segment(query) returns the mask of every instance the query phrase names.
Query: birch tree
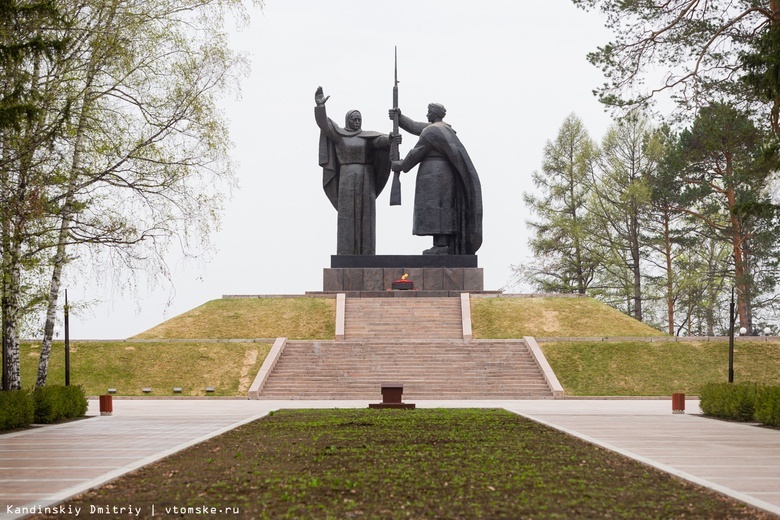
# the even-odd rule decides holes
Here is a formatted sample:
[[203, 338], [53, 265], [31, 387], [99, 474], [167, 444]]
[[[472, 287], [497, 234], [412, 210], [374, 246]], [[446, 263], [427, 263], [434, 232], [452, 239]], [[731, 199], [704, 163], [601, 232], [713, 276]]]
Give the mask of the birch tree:
[[[58, 163], [58, 155], [53, 144], [64, 123], [63, 114], [52, 118], [45, 108], [52, 100], [45, 84], [45, 71], [64, 51], [68, 42], [54, 29], [63, 23], [55, 1], [26, 2], [0, 0], [0, 15], [4, 21], [0, 29], [0, 239], [2, 294], [3, 389], [20, 390], [18, 325], [22, 319], [28, 291], [25, 272], [40, 262], [40, 252], [48, 246], [45, 221], [47, 213], [46, 186], [54, 181], [48, 173], [50, 165]], [[50, 152], [45, 158], [37, 152], [47, 148]]]
[[66, 189], [59, 195], [59, 225], [37, 381], [38, 386], [45, 384], [56, 307], [62, 271], [67, 261], [66, 248], [70, 245], [110, 246], [128, 265], [137, 265], [139, 260], [155, 260], [155, 268], [165, 270], [161, 257], [170, 238], [177, 237], [186, 248], [190, 239], [205, 240], [215, 225], [223, 194], [214, 188], [222, 178], [224, 187], [232, 182], [227, 129], [216, 105], [219, 93], [236, 82], [241, 59], [230, 52], [222, 25], [224, 10], [239, 4], [195, 0], [187, 2], [157, 2], [152, 6], [122, 2], [85, 2], [73, 12], [74, 22], [84, 34], [78, 54], [73, 53], [67, 65], [78, 82], [78, 95], [70, 134]]
[[47, 174], [58, 181], [45, 184], [46, 209], [45, 228], [50, 266], [43, 342], [36, 385], [45, 385], [51, 342], [62, 274], [70, 260], [85, 254], [114, 256], [126, 267], [151, 269], [164, 275], [167, 269], [162, 256], [173, 242], [187, 254], [190, 246], [203, 244], [217, 225], [223, 199], [234, 182], [227, 129], [218, 105], [219, 97], [236, 86], [246, 62], [228, 48], [225, 26], [226, 16], [244, 17], [241, 0], [157, 0], [153, 2], [83, 0], [61, 3], [63, 22], [56, 27], [69, 40], [68, 50], [44, 71], [49, 93], [62, 103], [48, 107], [52, 116], [62, 113], [64, 124], [50, 149], [38, 148], [37, 153], [46, 159]]

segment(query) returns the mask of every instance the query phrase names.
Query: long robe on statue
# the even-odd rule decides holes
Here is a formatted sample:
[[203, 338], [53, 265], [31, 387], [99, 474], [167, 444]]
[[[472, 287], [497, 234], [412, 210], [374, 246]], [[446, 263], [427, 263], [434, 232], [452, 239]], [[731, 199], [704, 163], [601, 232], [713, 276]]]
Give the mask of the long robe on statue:
[[419, 163], [416, 183], [413, 222], [413, 234], [421, 236], [440, 235], [455, 235], [452, 254], [475, 254], [482, 244], [482, 205], [481, 184], [476, 170], [465, 148], [450, 125], [442, 121], [428, 124], [415, 122], [402, 116], [402, 128], [421, 137], [402, 163], [402, 169], [406, 172]]
[[[319, 163], [323, 170], [323, 189], [338, 213], [337, 234], [337, 255], [374, 255], [376, 250], [376, 198], [386, 185], [390, 171], [389, 150], [390, 140], [387, 135], [376, 132], [341, 128], [328, 118], [324, 106], [317, 106], [315, 110], [315, 120], [320, 128]], [[345, 126], [349, 125], [351, 112], [347, 113]]]

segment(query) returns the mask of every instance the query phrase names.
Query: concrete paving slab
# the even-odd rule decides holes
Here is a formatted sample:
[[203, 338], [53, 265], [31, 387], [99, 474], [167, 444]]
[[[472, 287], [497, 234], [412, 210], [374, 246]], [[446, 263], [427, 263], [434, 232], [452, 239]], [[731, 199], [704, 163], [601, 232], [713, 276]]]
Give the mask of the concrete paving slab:
[[[114, 416], [98, 416], [98, 401], [90, 401], [89, 419], [0, 435], [0, 475], [15, 475], [11, 478], [0, 478], [0, 519], [23, 518], [23, 509], [57, 504], [74, 495], [100, 485], [126, 473], [276, 410], [286, 408], [367, 408], [370, 401], [303, 401], [195, 400], [128, 400], [114, 399]], [[687, 401], [688, 414], [671, 414], [671, 400], [578, 400], [495, 401], [481, 400], [453, 401], [416, 401], [417, 408], [504, 408], [663, 470], [683, 479], [705, 486], [780, 516], [780, 430], [708, 419], [699, 414], [698, 401]]]
[[0, 470], [3, 475], [14, 475], [14, 478], [0, 478], [0, 519], [22, 518], [34, 508], [54, 505], [74, 495], [103, 484], [119, 476], [266, 414], [268, 410], [257, 406], [257, 401], [115, 400], [113, 416], [99, 416], [98, 401], [90, 401], [88, 413], [90, 418], [49, 427], [39, 427], [0, 436]]
[[523, 403], [508, 406], [507, 409], [663, 470], [683, 479], [715, 490], [743, 501], [768, 512], [780, 515], [780, 496], [780, 472], [774, 463], [780, 456], [780, 431], [751, 424], [735, 423], [708, 418], [701, 415], [697, 401], [687, 401], [687, 414], [672, 414], [670, 401], [588, 401], [580, 408], [573, 406], [577, 401], [556, 401], [545, 407]]
[[[68, 467], [67, 470], [74, 479], [89, 479], [94, 478], [112, 468], [104, 466], [100, 467]], [[19, 467], [13, 469], [13, 480], [16, 481], [28, 479], [36, 479], [40, 476], [41, 468]], [[4, 476], [10, 473], [3, 472]], [[4, 479], [0, 479], [1, 483]]]

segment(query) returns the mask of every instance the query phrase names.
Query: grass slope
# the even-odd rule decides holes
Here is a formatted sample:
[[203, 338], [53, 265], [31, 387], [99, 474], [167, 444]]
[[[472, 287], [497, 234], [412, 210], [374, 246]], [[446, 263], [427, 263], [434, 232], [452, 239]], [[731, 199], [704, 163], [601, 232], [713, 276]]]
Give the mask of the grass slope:
[[472, 325], [474, 338], [483, 339], [503, 339], [520, 338], [524, 336], [547, 337], [589, 337], [660, 336], [664, 334], [592, 298], [548, 297], [519, 298], [515, 297], [473, 297], [471, 301]]
[[[457, 519], [506, 518], [562, 519], [566, 518], [697, 519], [763, 519], [773, 517], [731, 499], [687, 483], [655, 469], [505, 411], [460, 409], [364, 410], [284, 410], [168, 457], [62, 504], [87, 510], [92, 505], [140, 508], [145, 517], [153, 510], [162, 517], [176, 514], [191, 518], [186, 508], [214, 507], [217, 516], [241, 518], [299, 519], [369, 518], [374, 519], [442, 518]], [[65, 518], [61, 515], [34, 518]]]
[[[728, 378], [728, 342], [670, 342], [650, 343], [646, 342], [552, 343], [540, 345], [547, 359], [568, 395], [591, 396], [667, 396], [677, 391], [697, 396], [702, 385], [711, 382], [726, 382]], [[735, 382], [748, 381], [780, 386], [780, 342], [759, 342], [739, 341], [735, 344], [734, 355]]]
[[[182, 388], [182, 395], [206, 395], [205, 386], [213, 386], [216, 391], [207, 395], [230, 396], [245, 395], [272, 345], [261, 343], [177, 343], [70, 342], [71, 385], [82, 385], [87, 395], [105, 394], [108, 388], [116, 388], [118, 395], [173, 395], [173, 386]], [[22, 383], [25, 388], [34, 386], [40, 352], [40, 344], [21, 344]], [[57, 342], [53, 345], [49, 368], [48, 384], [64, 384], [64, 343]], [[152, 387], [152, 392], [148, 394], [142, 392], [142, 387]]]
[[[204, 395], [205, 385], [215, 386], [215, 395], [243, 395], [270, 348], [269, 344], [247, 343], [193, 343], [72, 343], [72, 384], [83, 384], [88, 395], [103, 394], [109, 386], [117, 388], [119, 395], [141, 395], [141, 387], [152, 387], [154, 395], [172, 395], [173, 386], [182, 386], [184, 395]], [[652, 343], [624, 342], [541, 343], [541, 347], [568, 395], [591, 396], [668, 396], [675, 391], [697, 396], [702, 383], [727, 380], [727, 344], [711, 342]], [[335, 300], [316, 298], [255, 298], [214, 300], [159, 325], [136, 337], [157, 339], [285, 337], [307, 339], [333, 338], [335, 326]], [[659, 336], [663, 334], [595, 300], [588, 298], [550, 297], [518, 298], [509, 297], [485, 298], [473, 297], [471, 301], [473, 330], [476, 338], [514, 338], [530, 335], [538, 337], [626, 337]], [[780, 343], [738, 341], [735, 354], [736, 381], [752, 381], [769, 384], [780, 384]], [[36, 345], [25, 345], [22, 354], [22, 379], [25, 388], [34, 384], [39, 350]], [[55, 384], [64, 381], [62, 343], [57, 343], [53, 354], [49, 381]]]
[[134, 339], [242, 339], [287, 337], [291, 339], [333, 339], [335, 332], [335, 299], [321, 298], [235, 298], [214, 300], [164, 322], [134, 337]]

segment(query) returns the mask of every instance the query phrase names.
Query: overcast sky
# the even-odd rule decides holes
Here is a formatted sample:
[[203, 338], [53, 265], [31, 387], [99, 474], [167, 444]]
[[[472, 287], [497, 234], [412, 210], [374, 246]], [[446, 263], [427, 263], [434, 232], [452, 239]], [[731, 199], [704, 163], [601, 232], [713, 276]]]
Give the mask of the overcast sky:
[[[136, 295], [124, 293], [108, 284], [98, 288], [69, 287], [70, 303], [100, 300], [92, 309], [71, 318], [71, 338], [126, 338], [224, 294], [301, 294], [322, 289], [322, 274], [336, 248], [336, 213], [321, 189], [321, 170], [317, 163], [318, 129], [313, 119], [314, 93], [320, 84], [330, 97], [326, 105], [330, 118], [342, 125], [345, 112], [354, 108], [361, 110], [364, 129], [390, 132], [392, 125], [386, 114], [392, 103], [393, 49], [397, 45], [400, 103], [403, 113], [423, 122], [428, 102], [439, 102], [448, 109], [447, 117], [471, 156], [481, 179], [484, 209], [484, 242], [478, 254], [486, 289], [501, 289], [511, 280], [511, 267], [527, 259], [527, 211], [522, 202], [523, 191], [532, 191], [531, 173], [540, 168], [545, 141], [554, 138], [567, 114], [577, 113], [595, 139], [601, 139], [611, 121], [590, 91], [604, 81], [599, 71], [585, 60], [587, 52], [610, 40], [598, 14], [580, 11], [568, 0], [492, 0], [484, 2], [457, 0], [397, 0], [390, 2], [359, 0], [266, 0], [265, 9], [252, 11], [251, 26], [234, 35], [234, 46], [251, 57], [252, 73], [242, 84], [242, 99], [228, 99], [223, 103], [230, 123], [240, 186], [224, 211], [222, 229], [213, 239], [217, 249], [208, 262], [171, 255], [173, 286], [148, 289], [141, 282]], [[377, 199], [377, 254], [418, 254], [430, 245], [430, 237], [411, 236], [415, 169], [402, 175], [403, 207], [389, 207], [389, 186]], [[402, 156], [415, 144], [416, 137], [405, 133], [401, 151]]]

